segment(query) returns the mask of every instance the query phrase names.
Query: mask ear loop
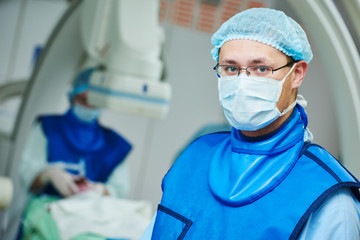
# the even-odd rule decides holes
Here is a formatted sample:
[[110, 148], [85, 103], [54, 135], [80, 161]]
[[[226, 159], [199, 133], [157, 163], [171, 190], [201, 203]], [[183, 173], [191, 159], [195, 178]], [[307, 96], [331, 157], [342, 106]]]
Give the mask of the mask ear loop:
[[[284, 115], [292, 109], [294, 108], [297, 102], [297, 98], [292, 104], [287, 107], [284, 111], [280, 113], [280, 116], [283, 116]], [[284, 78], [281, 80], [282, 84], [284, 83], [287, 77], [288, 77], [295, 67], [296, 65], [296, 61], [292, 66], [291, 68]]]
[[295, 67], [297, 62], [295, 62], [292, 66], [290, 70], [289, 71], [281, 81], [282, 85], [284, 83], [287, 77], [288, 77]]
[[[287, 108], [282, 112], [280, 116], [283, 116], [284, 115], [290, 110], [296, 106], [296, 104], [298, 104], [302, 107], [306, 107], [307, 106], [307, 102], [303, 96], [299, 94], [298, 93], [296, 100]], [[306, 119], [306, 123], [305, 128], [307, 125], [307, 117]], [[303, 108], [302, 110], [304, 111]]]
[[281, 116], [285, 115], [285, 114], [295, 107], [295, 106], [297, 102], [296, 99], [292, 104], [287, 107], [280, 115]]

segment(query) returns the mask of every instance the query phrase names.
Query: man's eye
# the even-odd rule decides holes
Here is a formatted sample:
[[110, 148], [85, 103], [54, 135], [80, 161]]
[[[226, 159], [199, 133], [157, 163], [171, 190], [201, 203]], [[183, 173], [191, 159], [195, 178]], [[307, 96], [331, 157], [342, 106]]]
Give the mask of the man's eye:
[[257, 67], [257, 72], [262, 73], [264, 73], [268, 71], [270, 69], [268, 67], [264, 67], [260, 66], [261, 67]]
[[237, 68], [232, 66], [227, 66], [226, 65], [225, 70], [227, 73], [230, 73], [234, 74], [238, 72]]

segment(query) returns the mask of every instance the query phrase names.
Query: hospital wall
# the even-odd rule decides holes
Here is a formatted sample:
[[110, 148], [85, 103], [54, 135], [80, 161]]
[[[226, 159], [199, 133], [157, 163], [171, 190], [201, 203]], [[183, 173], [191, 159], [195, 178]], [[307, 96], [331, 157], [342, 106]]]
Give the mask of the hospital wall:
[[[167, 76], [166, 81], [171, 82], [173, 93], [169, 113], [165, 120], [151, 120], [143, 118], [105, 110], [100, 120], [106, 125], [115, 129], [133, 143], [133, 149], [127, 160], [131, 168], [132, 190], [130, 197], [136, 199], [143, 199], [151, 201], [155, 207], [161, 196], [161, 181], [178, 153], [188, 142], [192, 137], [194, 133], [206, 124], [225, 121], [218, 102], [217, 85], [217, 80], [212, 68], [215, 64], [210, 55], [211, 46], [210, 41], [211, 34], [173, 25], [166, 23], [164, 27], [166, 35], [165, 55]], [[33, 56], [34, 48], [38, 45], [44, 45], [52, 29], [67, 6], [66, 1], [36, 0], [27, 1], [15, 0], [2, 0], [0, 4], [0, 52], [0, 84], [9, 81], [15, 81], [19, 79], [29, 79], [33, 66]], [[326, 80], [325, 68], [317, 57], [316, 50], [314, 49], [314, 58], [309, 67], [307, 76], [299, 91], [308, 101], [309, 128], [314, 133], [314, 141], [328, 149], [334, 155], [340, 158], [341, 154], [338, 141], [337, 121], [333, 108], [333, 101], [329, 86]], [[64, 112], [68, 106], [66, 98], [66, 91], [58, 105], [54, 106], [53, 112]], [[0, 102], [0, 112], [16, 112], [17, 102], [10, 104]], [[309, 36], [310, 44], [313, 39]], [[63, 80], [69, 82], [69, 78]]]

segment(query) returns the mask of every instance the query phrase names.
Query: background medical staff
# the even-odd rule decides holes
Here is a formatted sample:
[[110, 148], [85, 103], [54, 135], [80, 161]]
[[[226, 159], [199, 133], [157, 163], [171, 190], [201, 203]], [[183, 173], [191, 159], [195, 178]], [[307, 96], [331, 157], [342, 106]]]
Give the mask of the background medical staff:
[[[125, 139], [114, 131], [101, 125], [98, 120], [101, 111], [88, 103], [87, 97], [89, 86], [89, 81], [93, 73], [101, 69], [94, 67], [84, 69], [78, 74], [73, 82], [73, 87], [69, 95], [71, 105], [69, 110], [64, 115], [48, 115], [39, 117], [32, 128], [24, 150], [19, 168], [19, 174], [23, 187], [32, 194], [25, 211], [23, 224], [18, 237], [24, 238], [35, 235], [41, 232], [51, 239], [57, 236], [57, 229], [49, 214], [45, 210], [44, 206], [48, 203], [64, 197], [68, 197], [86, 191], [91, 191], [103, 195], [110, 195], [121, 198], [126, 197], [130, 189], [129, 172], [125, 159], [131, 149], [131, 144]], [[43, 217], [37, 219], [36, 215]]]
[[108, 194], [124, 198], [130, 190], [128, 167], [124, 160], [131, 149], [131, 144], [125, 139], [112, 130], [101, 126], [98, 120], [101, 110], [89, 105], [87, 101], [88, 81], [97, 68], [89, 68], [80, 72], [73, 83], [73, 88], [69, 95], [71, 105], [69, 110], [62, 116], [42, 116], [34, 125], [24, 150], [19, 168], [19, 175], [25, 188], [34, 193], [46, 193], [54, 195], [69, 196], [85, 190], [93, 190], [103, 194]]

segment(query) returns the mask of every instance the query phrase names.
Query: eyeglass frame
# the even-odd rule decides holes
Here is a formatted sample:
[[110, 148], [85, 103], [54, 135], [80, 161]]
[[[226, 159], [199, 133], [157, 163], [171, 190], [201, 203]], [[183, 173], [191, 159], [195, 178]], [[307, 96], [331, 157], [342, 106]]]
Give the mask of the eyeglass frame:
[[290, 66], [290, 65], [298, 62], [300, 61], [293, 61], [289, 62], [286, 64], [278, 68], [274, 69], [272, 67], [268, 66], [261, 65], [259, 66], [249, 66], [245, 68], [241, 68], [237, 66], [231, 65], [219, 65], [219, 63], [216, 64], [213, 68], [214, 71], [216, 71], [217, 76], [220, 77], [217, 70], [218, 67], [225, 66], [233, 67], [238, 69], [238, 73], [237, 76], [239, 76], [241, 71], [241, 70], [245, 70], [248, 77], [249, 75], [250, 77], [250, 71], [249, 73], [248, 68], [252, 68], [256, 67], [259, 68], [263, 67], [270, 68], [273, 74], [274, 71], [277, 71], [283, 68]]

